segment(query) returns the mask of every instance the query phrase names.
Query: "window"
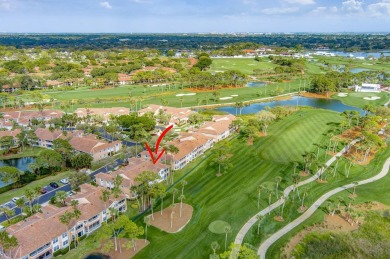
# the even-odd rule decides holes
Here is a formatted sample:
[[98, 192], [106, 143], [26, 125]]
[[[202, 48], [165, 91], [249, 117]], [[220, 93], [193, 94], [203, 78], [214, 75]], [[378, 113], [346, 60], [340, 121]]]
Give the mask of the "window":
[[53, 241], [53, 245], [54, 244], [58, 242], [58, 238], [54, 238], [56, 239], [53, 239], [52, 243]]
[[68, 233], [66, 232], [62, 234], [62, 238], [67, 238], [68, 237]]
[[59, 249], [59, 247], [60, 246], [56, 245], [53, 250], [54, 250], [54, 252], [58, 251]]
[[63, 242], [63, 247], [67, 246], [68, 244], [68, 240], [67, 240]]

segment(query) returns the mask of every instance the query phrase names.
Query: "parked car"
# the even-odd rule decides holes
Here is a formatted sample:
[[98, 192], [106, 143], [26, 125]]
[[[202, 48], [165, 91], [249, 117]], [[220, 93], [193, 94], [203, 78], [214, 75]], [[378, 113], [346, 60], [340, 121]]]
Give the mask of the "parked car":
[[43, 194], [47, 193], [47, 188], [46, 190], [43, 186], [43, 188], [41, 188], [40, 193]]
[[12, 198], [12, 201], [15, 203], [17, 203], [15, 202], [21, 198], [22, 197], [16, 197]]
[[65, 178], [58, 181], [63, 184], [68, 184], [69, 182], [69, 178]]
[[74, 193], [71, 191], [69, 191], [65, 194], [67, 194], [67, 197], [69, 197], [73, 195]]
[[59, 186], [57, 183], [53, 182], [52, 181], [49, 185], [53, 188], [58, 188]]

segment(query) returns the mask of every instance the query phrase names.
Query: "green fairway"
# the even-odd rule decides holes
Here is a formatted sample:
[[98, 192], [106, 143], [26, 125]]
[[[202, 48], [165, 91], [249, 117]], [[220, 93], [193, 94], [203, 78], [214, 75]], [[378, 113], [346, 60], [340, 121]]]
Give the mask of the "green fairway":
[[[238, 139], [232, 140], [232, 160], [233, 168], [226, 174], [220, 177], [216, 177], [216, 170], [208, 165], [208, 159], [202, 162], [186, 179], [188, 183], [184, 188], [185, 202], [194, 207], [193, 217], [189, 223], [181, 232], [174, 234], [168, 234], [153, 227], [148, 228], [148, 234], [151, 244], [139, 253], [135, 258], [206, 258], [211, 252], [210, 244], [217, 240], [222, 248], [224, 244], [224, 234], [214, 234], [209, 229], [209, 225], [218, 220], [224, 221], [231, 225], [232, 233], [228, 234], [228, 243], [233, 242], [236, 234], [249, 218], [257, 212], [257, 185], [264, 183], [273, 183], [276, 176], [284, 176], [280, 188], [282, 189], [291, 184], [292, 161], [300, 160], [303, 152], [316, 149], [312, 144], [324, 141], [327, 137], [323, 135], [331, 127], [330, 123], [340, 121], [340, 115], [335, 112], [309, 109], [305, 109], [283, 120], [276, 123], [269, 128], [269, 136], [261, 139], [249, 147], [245, 142]], [[91, 246], [90, 240], [81, 243], [79, 252], [85, 250], [83, 246]], [[167, 206], [172, 202], [172, 198], [169, 194], [164, 201], [164, 205]], [[267, 204], [268, 198], [263, 194], [261, 204], [262, 208]], [[77, 254], [72, 251], [71, 255], [81, 258], [86, 255], [81, 253]], [[283, 139], [283, 143], [272, 139], [277, 136]], [[136, 220], [137, 224], [142, 224], [142, 219]], [[316, 123], [316, 128], [310, 125]], [[205, 155], [211, 154], [209, 150]], [[218, 252], [222, 252], [221, 248]]]
[[277, 66], [270, 62], [268, 58], [264, 58], [259, 62], [254, 60], [254, 58], [214, 58], [211, 66], [209, 71], [216, 72], [223, 72], [229, 70], [238, 70], [249, 75], [253, 74], [253, 70], [256, 69], [263, 71], [272, 71]]
[[[206, 258], [211, 252], [210, 245], [212, 241], [217, 241], [223, 246], [224, 235], [213, 234], [209, 230], [209, 224], [217, 220], [224, 220], [232, 226], [232, 233], [228, 235], [228, 242], [232, 242], [237, 232], [248, 219], [257, 211], [256, 204], [256, 187], [261, 183], [273, 181], [277, 175], [286, 175], [291, 169], [291, 161], [298, 159], [305, 150], [314, 149], [311, 144], [320, 140], [329, 127], [328, 122], [339, 121], [339, 114], [335, 112], [307, 110], [299, 112], [291, 117], [274, 125], [270, 130], [270, 134], [281, 136], [291, 134], [295, 134], [300, 126], [299, 121], [303, 122], [302, 130], [308, 130], [306, 120], [313, 122], [313, 118], [317, 118], [317, 129], [307, 136], [307, 141], [302, 144], [299, 138], [285, 138], [286, 142], [282, 146], [279, 142], [268, 141], [265, 137], [251, 146], [234, 139], [233, 144], [234, 150], [232, 160], [234, 167], [229, 173], [220, 177], [215, 177], [215, 170], [209, 168], [205, 162], [185, 180], [189, 182], [185, 189], [186, 202], [191, 204], [194, 208], [193, 219], [184, 230], [176, 234], [166, 234], [154, 228], [150, 228], [151, 244], [135, 258]], [[265, 160], [261, 158], [263, 153], [273, 149], [278, 150], [276, 155], [272, 155]], [[282, 159], [278, 156], [288, 156]]]
[[[68, 105], [64, 109], [69, 112], [73, 111], [78, 108], [85, 107], [97, 108], [116, 107], [120, 106], [134, 108], [134, 100], [139, 108], [140, 101], [143, 107], [148, 104], [162, 104], [166, 102], [168, 106], [179, 107], [188, 107], [200, 105], [216, 105], [226, 103], [233, 103], [243, 101], [247, 101], [295, 91], [297, 90], [300, 84], [299, 80], [290, 82], [270, 84], [263, 87], [246, 87], [222, 89], [218, 90], [219, 94], [217, 101], [214, 101], [213, 91], [203, 92], [194, 91], [188, 88], [184, 89], [163, 89], [160, 87], [153, 87], [149, 88], [145, 91], [144, 87], [139, 85], [133, 86], [124, 86], [101, 90], [86, 89], [63, 92], [47, 92], [45, 93], [57, 101], [66, 103]], [[54, 108], [61, 108], [61, 104], [57, 104]], [[193, 95], [177, 96], [181, 94], [191, 94]], [[68, 103], [72, 100], [72, 104]], [[218, 98], [225, 98], [221, 100]]]
[[[337, 94], [333, 95], [332, 98], [342, 101], [344, 104], [357, 107], [363, 108], [365, 105], [380, 106], [384, 105], [385, 103], [389, 101], [389, 95], [387, 92], [373, 93], [365, 93], [349, 92], [347, 97], [343, 97], [337, 96]], [[366, 97], [368, 98], [373, 97], [380, 97], [380, 99], [374, 100], [367, 100], [363, 99]]]
[[326, 125], [321, 130], [327, 130], [331, 127], [325, 124], [332, 122], [340, 122], [341, 117], [332, 112], [321, 110], [313, 112], [301, 112], [294, 114], [288, 118], [270, 127], [271, 132], [265, 137], [260, 139], [260, 145], [268, 148], [262, 148], [257, 151], [262, 159], [286, 163], [294, 161], [298, 161], [302, 159], [302, 154], [313, 149], [313, 143], [321, 143], [327, 139], [327, 137], [318, 133], [319, 125]]

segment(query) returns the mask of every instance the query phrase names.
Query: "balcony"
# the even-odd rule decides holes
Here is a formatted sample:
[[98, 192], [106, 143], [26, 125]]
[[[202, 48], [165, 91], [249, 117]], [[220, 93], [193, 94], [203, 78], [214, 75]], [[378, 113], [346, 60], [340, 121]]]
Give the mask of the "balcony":
[[[29, 256], [32, 257], [34, 257], [46, 250], [48, 250], [48, 248], [51, 248], [51, 243], [47, 243], [47, 244], [43, 246], [31, 253], [30, 254]], [[45, 255], [42, 256], [45, 256], [41, 258], [48, 258], [49, 258], [51, 257], [47, 257], [45, 252]], [[42, 255], [40, 256], [39, 257], [40, 259]], [[51, 255], [52, 254], [48, 255], [51, 256]]]

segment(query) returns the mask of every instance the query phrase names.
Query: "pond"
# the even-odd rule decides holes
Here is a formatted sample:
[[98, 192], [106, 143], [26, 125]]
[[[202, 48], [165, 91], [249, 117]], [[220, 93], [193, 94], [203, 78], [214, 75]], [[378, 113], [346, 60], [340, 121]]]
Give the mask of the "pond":
[[350, 72], [354, 74], [359, 73], [365, 71], [370, 71], [370, 69], [362, 68], [353, 68], [349, 69], [349, 73]]
[[[25, 171], [29, 170], [29, 164], [33, 163], [35, 160], [35, 158], [31, 157], [25, 157], [21, 158], [4, 160], [0, 160], [0, 167], [5, 166], [12, 166], [17, 168], [21, 171]], [[0, 183], [0, 187], [2, 187], [5, 185], [1, 180]]]
[[[270, 107], [281, 106], [307, 106], [324, 109], [331, 110], [338, 112], [343, 112], [347, 110], [354, 110], [360, 112], [361, 115], [364, 115], [366, 113], [361, 109], [356, 107], [345, 105], [341, 101], [332, 99], [327, 99], [311, 98], [295, 96], [288, 100], [282, 100], [266, 102], [259, 103], [255, 103], [243, 108], [242, 110], [242, 114], [253, 114], [258, 112], [264, 109], [268, 106]], [[232, 106], [223, 107], [217, 108], [217, 110], [226, 112], [230, 113], [234, 115], [236, 114], [236, 108]]]
[[262, 87], [267, 85], [267, 83], [265, 82], [250, 82], [245, 86], [250, 87]]
[[95, 253], [91, 254], [84, 258], [87, 259], [110, 259], [110, 257], [106, 255], [99, 253]]

